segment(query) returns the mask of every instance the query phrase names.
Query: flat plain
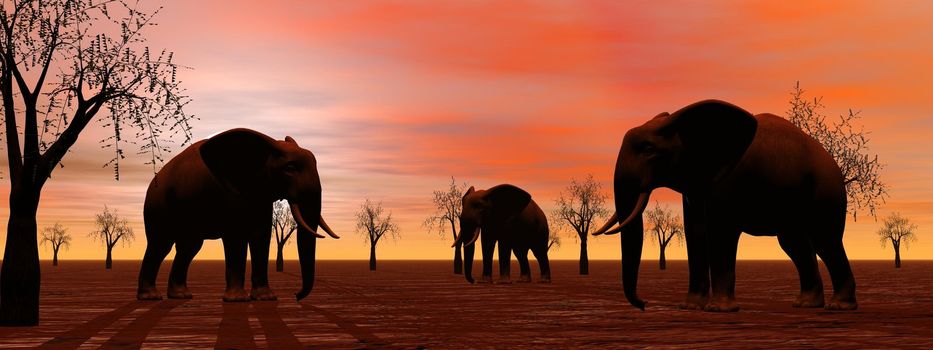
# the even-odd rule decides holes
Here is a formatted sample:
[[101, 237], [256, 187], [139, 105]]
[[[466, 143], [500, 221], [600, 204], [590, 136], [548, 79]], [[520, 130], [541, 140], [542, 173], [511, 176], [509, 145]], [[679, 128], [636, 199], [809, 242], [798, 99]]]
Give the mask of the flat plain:
[[[453, 275], [450, 261], [379, 261], [378, 271], [368, 271], [368, 261], [318, 261], [316, 285], [310, 296], [298, 304], [292, 296], [299, 286], [298, 262], [287, 262], [283, 273], [270, 272], [270, 280], [280, 299], [273, 302], [225, 303], [220, 299], [224, 288], [223, 261], [194, 261], [188, 278], [194, 299], [142, 302], [134, 300], [139, 261], [115, 261], [113, 270], [105, 271], [102, 261], [61, 261], [58, 268], [43, 260], [40, 326], [20, 328], [0, 328], [0, 348], [80, 349], [301, 348], [336, 349], [381, 348], [417, 349], [616, 348], [687, 348], [691, 349], [754, 348], [933, 348], [933, 261], [905, 261], [902, 269], [895, 269], [890, 261], [854, 261], [860, 309], [852, 312], [831, 312], [820, 309], [798, 309], [790, 306], [798, 289], [797, 274], [790, 261], [738, 261], [736, 294], [742, 311], [724, 314], [680, 310], [677, 306], [687, 289], [686, 261], [668, 261], [668, 270], [660, 271], [656, 261], [643, 261], [638, 294], [650, 303], [644, 312], [631, 307], [622, 296], [618, 261], [590, 261], [590, 275], [579, 276], [576, 261], [553, 261], [553, 284], [468, 284], [461, 275]], [[159, 289], [164, 293], [170, 261], [160, 270]], [[831, 290], [828, 276], [823, 268], [825, 286]], [[517, 279], [517, 265], [513, 262], [513, 279]]]

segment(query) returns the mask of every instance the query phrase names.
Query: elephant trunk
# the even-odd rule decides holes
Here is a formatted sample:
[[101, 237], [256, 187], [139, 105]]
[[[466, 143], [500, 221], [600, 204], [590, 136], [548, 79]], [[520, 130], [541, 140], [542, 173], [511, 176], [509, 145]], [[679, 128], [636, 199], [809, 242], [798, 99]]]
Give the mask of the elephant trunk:
[[[320, 223], [320, 199], [316, 203], [312, 201], [310, 205], [303, 204], [299, 205], [292, 205], [294, 217], [297, 223], [302, 212], [314, 215], [309, 215], [310, 220], [305, 221], [304, 225], [299, 224], [297, 228], [297, 245], [299, 260], [301, 271], [302, 287], [295, 295], [298, 302], [309, 295], [314, 285], [316, 254], [316, 243], [317, 239], [320, 235], [316, 234], [315, 230]], [[300, 206], [306, 210], [298, 210]]]
[[642, 214], [649, 200], [650, 192], [641, 190], [632, 191], [638, 187], [630, 186], [619, 186], [617, 181], [615, 192], [615, 203], [618, 220], [622, 220], [624, 214], [628, 214], [617, 229], [621, 229], [622, 235], [620, 242], [622, 258], [622, 283], [625, 296], [631, 305], [644, 310], [646, 302], [638, 297], [637, 292], [638, 275], [642, 253], [644, 237], [644, 231]]
[[468, 282], [472, 284], [474, 283], [474, 279], [472, 275], [472, 270], [475, 251], [475, 244], [464, 246], [463, 250], [464, 258], [463, 272], [465, 277]]

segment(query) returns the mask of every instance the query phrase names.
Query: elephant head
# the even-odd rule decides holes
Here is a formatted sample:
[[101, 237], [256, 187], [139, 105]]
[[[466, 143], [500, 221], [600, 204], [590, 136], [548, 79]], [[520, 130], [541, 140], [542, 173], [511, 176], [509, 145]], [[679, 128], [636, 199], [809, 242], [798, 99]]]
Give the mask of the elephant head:
[[476, 190], [471, 186], [463, 196], [460, 217], [460, 231], [453, 246], [464, 243], [464, 277], [471, 283], [475, 282], [472, 276], [472, 267], [475, 250], [475, 243], [482, 233], [484, 227], [488, 227], [500, 225], [523, 211], [531, 201], [531, 195], [525, 191], [513, 185], [503, 184], [491, 188], [487, 190]]
[[233, 129], [209, 138], [200, 147], [200, 156], [213, 175], [231, 191], [260, 203], [271, 203], [276, 200], [285, 199], [289, 202], [292, 214], [298, 226], [297, 243], [302, 276], [302, 289], [295, 294], [299, 301], [309, 294], [313, 287], [314, 277], [316, 238], [324, 236], [317, 233], [318, 225], [333, 238], [339, 238], [321, 217], [321, 185], [315, 157], [309, 150], [300, 147], [291, 137], [286, 137], [284, 141], [278, 141], [258, 132], [247, 129]]
[[[683, 194], [692, 193], [702, 193], [735, 166], [755, 137], [757, 126], [756, 118], [748, 112], [726, 102], [715, 100], [707, 100], [692, 104], [672, 114], [662, 113], [640, 126], [629, 130], [625, 135], [617, 159], [614, 177], [614, 196], [616, 212], [602, 228], [592, 234], [597, 235], [621, 232], [623, 288], [627, 299], [633, 306], [643, 309], [645, 304], [637, 295], [637, 278], [643, 243], [643, 224], [641, 215], [648, 203], [651, 192], [656, 188], [667, 187]], [[609, 229], [618, 222], [618, 227]]]

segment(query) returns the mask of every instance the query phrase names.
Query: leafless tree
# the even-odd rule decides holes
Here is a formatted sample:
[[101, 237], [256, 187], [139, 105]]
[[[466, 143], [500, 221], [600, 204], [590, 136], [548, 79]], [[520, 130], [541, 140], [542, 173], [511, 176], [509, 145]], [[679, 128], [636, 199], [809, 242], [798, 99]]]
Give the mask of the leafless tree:
[[555, 231], [554, 233], [553, 231], [549, 233], [548, 243], [546, 251], [550, 252], [551, 248], [559, 248], [561, 244], [561, 240], [559, 235]]
[[43, 228], [41, 235], [40, 244], [44, 245], [48, 244], [53, 252], [53, 260], [52, 262], [53, 266], [58, 266], [58, 254], [61, 248], [65, 248], [67, 250], [70, 246], [72, 238], [70, 234], [68, 234], [66, 229], [60, 223], [55, 223], [54, 225]]
[[605, 205], [606, 197], [601, 191], [601, 186], [590, 173], [582, 182], [572, 179], [570, 184], [565, 190], [561, 192], [552, 215], [555, 219], [555, 229], [559, 230], [568, 227], [573, 230], [580, 243], [579, 271], [580, 275], [588, 275], [588, 262], [587, 239], [594, 220], [606, 216], [609, 212]]
[[798, 81], [791, 94], [790, 107], [787, 114], [789, 120], [823, 145], [836, 161], [842, 171], [848, 199], [848, 210], [856, 220], [859, 212], [867, 211], [872, 217], [876, 217], [877, 208], [888, 196], [887, 187], [880, 177], [880, 173], [884, 166], [879, 161], [877, 154], [872, 154], [869, 149], [869, 133], [859, 126], [853, 124], [861, 118], [860, 112], [849, 109], [847, 115], [841, 115], [832, 122], [823, 112], [825, 108], [821, 97], [810, 100], [805, 97]]
[[106, 248], [106, 256], [105, 269], [112, 269], [112, 249], [119, 243], [125, 246], [129, 246], [135, 238], [135, 234], [125, 218], [120, 218], [115, 210], [111, 211], [106, 205], [102, 213], [97, 214], [95, 222], [97, 230], [90, 233], [88, 236], [104, 244]]
[[659, 266], [661, 270], [666, 270], [666, 257], [665, 252], [667, 247], [675, 237], [678, 242], [683, 242], [684, 228], [680, 216], [675, 214], [668, 207], [663, 207], [657, 202], [655, 207], [644, 212], [645, 224], [649, 229], [651, 239], [659, 244]]
[[297, 224], [291, 214], [290, 208], [286, 200], [278, 201], [273, 204], [272, 223], [272, 229], [275, 235], [277, 247], [276, 270], [278, 272], [284, 271], [283, 247], [288, 243], [290, 238], [297, 228]]
[[886, 248], [886, 243], [890, 241], [895, 253], [895, 268], [901, 268], [900, 247], [908, 247], [909, 243], [916, 241], [916, 235], [917, 225], [911, 222], [906, 218], [895, 212], [884, 219], [881, 229], [878, 232], [882, 248]]
[[391, 212], [383, 216], [384, 210], [382, 206], [382, 202], [374, 203], [367, 198], [361, 206], [360, 210], [357, 214], [357, 230], [368, 242], [370, 246], [370, 270], [376, 270], [376, 247], [379, 241], [387, 235], [395, 240], [399, 237], [399, 229], [396, 223], [392, 220], [392, 216]]
[[[437, 190], [433, 192], [433, 202], [435, 209], [434, 214], [426, 219], [423, 225], [431, 231], [436, 232], [443, 237], [445, 234], [445, 229], [449, 226], [452, 239], [456, 243], [458, 231], [457, 227], [461, 210], [463, 194], [466, 188], [466, 183], [458, 185], [454, 177], [451, 177], [451, 182], [449, 186], [446, 190]], [[456, 244], [455, 249], [453, 263], [454, 274], [462, 274], [463, 263], [462, 258], [462, 244]]]
[[9, 225], [0, 279], [0, 325], [37, 325], [40, 276], [38, 258], [36, 214], [42, 188], [86, 127], [96, 119], [113, 133], [101, 140], [102, 147], [112, 149], [115, 156], [105, 164], [113, 168], [115, 178], [119, 179], [121, 162], [124, 158], [127, 144], [138, 144], [140, 153], [147, 154], [148, 162], [155, 168], [173, 140], [180, 138], [185, 145], [191, 138], [189, 121], [194, 118], [182, 110], [189, 101], [176, 75], [180, 66], [175, 63], [171, 52], [150, 50], [145, 43], [144, 30], [155, 24], [152, 20], [159, 10], [147, 11], [134, 0], [5, 0], [0, 3], [0, 93], [3, 110], [4, 132], [11, 185]]

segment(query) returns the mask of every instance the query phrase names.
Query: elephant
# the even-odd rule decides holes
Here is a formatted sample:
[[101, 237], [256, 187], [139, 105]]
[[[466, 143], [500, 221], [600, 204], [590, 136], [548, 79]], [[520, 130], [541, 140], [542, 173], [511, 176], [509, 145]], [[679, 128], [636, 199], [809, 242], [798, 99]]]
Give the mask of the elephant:
[[[644, 310], [645, 303], [636, 293], [639, 267], [643, 243], [642, 215], [653, 189], [665, 187], [680, 193], [682, 198], [689, 271], [689, 288], [683, 308], [711, 311], [739, 311], [735, 299], [735, 266], [738, 240], [742, 232], [757, 236], [777, 236], [779, 244], [795, 265], [799, 275], [800, 292], [792, 306], [797, 307], [824, 307], [831, 310], [857, 310], [854, 278], [842, 241], [846, 218], [847, 195], [842, 173], [834, 159], [820, 143], [784, 118], [765, 113], [754, 115], [732, 104], [717, 100], [705, 100], [687, 106], [671, 114], [662, 113], [640, 126], [630, 129], [624, 136], [615, 167], [614, 182], [615, 213], [595, 235], [621, 232], [622, 282], [625, 296], [632, 305]], [[824, 304], [824, 292], [816, 258], [817, 253], [824, 262], [831, 276], [834, 293], [829, 302]]]
[[[316, 238], [325, 237], [315, 231], [320, 227], [333, 238], [339, 238], [321, 217], [322, 190], [315, 157], [309, 150], [302, 148], [290, 136], [281, 142], [254, 130], [239, 128], [226, 131], [192, 144], [173, 158], [154, 176], [147, 190], [144, 206], [144, 222], [147, 244], [139, 275], [137, 300], [162, 300], [154, 283], [161, 263], [174, 244], [176, 251], [169, 278], [167, 294], [169, 298], [184, 299], [193, 297], [187, 287], [187, 270], [206, 239], [222, 239], [225, 257], [226, 285], [223, 301], [277, 300], [268, 283], [268, 262], [271, 233], [272, 203], [286, 198], [297, 225], [297, 242], [303, 287], [295, 294], [298, 301], [310, 294], [314, 281]], [[251, 290], [248, 295], [244, 289], [247, 247], [252, 255]]]
[[499, 278], [495, 283], [510, 283], [510, 259], [513, 252], [519, 263], [521, 271], [520, 282], [531, 282], [531, 272], [527, 256], [530, 248], [539, 264], [541, 276], [539, 282], [548, 283], [552, 280], [547, 252], [549, 230], [546, 215], [526, 191], [510, 184], [502, 184], [486, 190], [476, 190], [471, 186], [463, 196], [460, 217], [460, 231], [453, 245], [464, 244], [464, 276], [469, 283], [473, 284], [472, 267], [476, 240], [482, 236], [483, 271], [481, 282], [492, 283], [492, 256], [497, 242], [499, 246]]

